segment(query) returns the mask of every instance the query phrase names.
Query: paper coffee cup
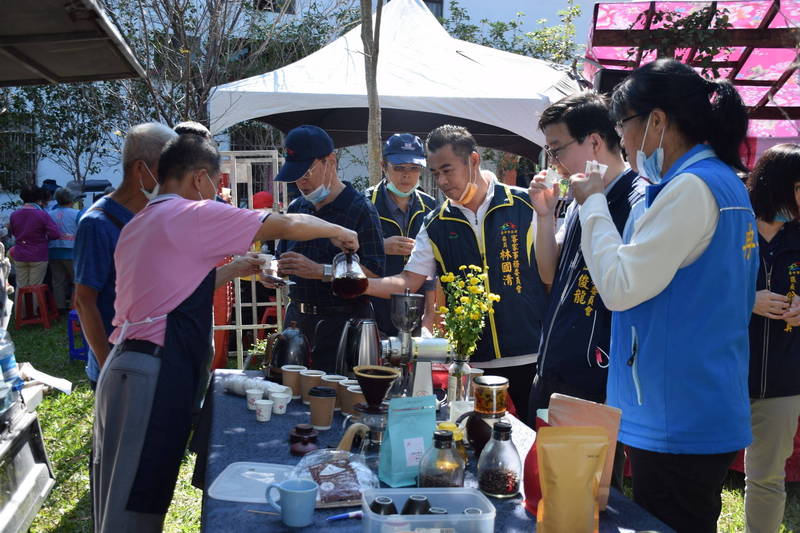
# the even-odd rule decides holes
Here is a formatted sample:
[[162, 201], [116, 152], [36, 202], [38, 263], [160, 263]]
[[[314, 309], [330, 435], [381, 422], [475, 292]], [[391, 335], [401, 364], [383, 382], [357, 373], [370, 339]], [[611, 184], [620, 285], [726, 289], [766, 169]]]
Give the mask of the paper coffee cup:
[[358, 381], [353, 379], [348, 379], [337, 382], [337, 397], [340, 408], [343, 414], [353, 414], [352, 410], [345, 410], [345, 398], [347, 395], [347, 388], [351, 386], [358, 386]]
[[248, 389], [245, 391], [247, 402], [247, 408], [250, 410], [255, 410], [255, 401], [263, 399], [263, 391], [260, 389]]
[[284, 393], [271, 393], [270, 398], [273, 402], [273, 413], [279, 415], [286, 413], [287, 407], [291, 400], [291, 395]]
[[264, 399], [255, 401], [256, 419], [260, 422], [266, 422], [270, 420], [272, 414], [274, 402], [271, 400], [262, 400]]
[[339, 388], [338, 386], [338, 382], [347, 380], [348, 378], [344, 376], [332, 374], [326, 374], [321, 378], [322, 385], [331, 387], [336, 391], [337, 395], [335, 409], [335, 411], [339, 411], [341, 407], [341, 403], [338, 392]]
[[311, 388], [315, 386], [320, 385], [322, 376], [325, 375], [325, 371], [315, 370], [304, 370], [300, 372], [300, 385], [302, 401], [304, 405], [309, 405], [308, 393]]
[[355, 414], [355, 405], [359, 403], [367, 403], [360, 387], [356, 385], [357, 386], [349, 386], [346, 390], [342, 398], [342, 411], [348, 414]]
[[333, 387], [319, 386], [315, 386], [310, 389], [308, 394], [311, 408], [311, 423], [315, 430], [327, 430], [331, 428], [333, 417], [336, 398], [336, 391]]
[[284, 365], [281, 367], [282, 379], [282, 384], [290, 388], [292, 392], [292, 398], [297, 399], [301, 398], [300, 377], [300, 372], [308, 369], [304, 366], [298, 365]]

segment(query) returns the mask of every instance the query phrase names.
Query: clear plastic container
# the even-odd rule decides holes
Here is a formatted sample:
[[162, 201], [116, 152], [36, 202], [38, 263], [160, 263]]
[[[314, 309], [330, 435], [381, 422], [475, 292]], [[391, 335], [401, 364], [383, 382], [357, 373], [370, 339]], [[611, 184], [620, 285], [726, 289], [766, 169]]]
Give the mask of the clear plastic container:
[[[425, 529], [451, 529], [459, 533], [493, 533], [496, 511], [490, 501], [477, 490], [465, 488], [405, 488], [401, 489], [366, 489], [362, 495], [363, 524], [363, 533], [395, 533]], [[431, 506], [445, 509], [448, 514], [396, 515], [380, 515], [370, 510], [369, 505], [376, 497], [383, 496], [391, 498], [399, 511], [410, 495], [419, 494], [427, 497]], [[469, 514], [464, 514], [466, 509], [472, 509]], [[479, 515], [475, 509], [480, 510]]]

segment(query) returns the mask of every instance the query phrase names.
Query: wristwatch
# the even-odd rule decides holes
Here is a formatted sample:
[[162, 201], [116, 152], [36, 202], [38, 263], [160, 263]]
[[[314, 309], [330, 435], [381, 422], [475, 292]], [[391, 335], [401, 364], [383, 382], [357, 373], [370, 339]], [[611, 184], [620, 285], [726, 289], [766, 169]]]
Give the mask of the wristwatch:
[[331, 264], [323, 264], [323, 271], [321, 281], [323, 282], [330, 283], [333, 279], [333, 272]]

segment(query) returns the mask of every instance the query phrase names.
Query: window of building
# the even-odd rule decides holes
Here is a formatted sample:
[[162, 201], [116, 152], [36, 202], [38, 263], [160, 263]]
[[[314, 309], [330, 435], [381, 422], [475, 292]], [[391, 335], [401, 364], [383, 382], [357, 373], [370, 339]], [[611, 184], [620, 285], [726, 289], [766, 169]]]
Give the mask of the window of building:
[[444, 17], [443, 4], [443, 0], [425, 0], [425, 3], [433, 14], [437, 17], [442, 18]]
[[0, 131], [0, 190], [13, 191], [25, 186], [35, 183], [35, 179], [39, 156], [36, 144], [35, 134], [17, 130]]
[[288, 14], [295, 14], [295, 0], [254, 0], [254, 5], [257, 10], [274, 12], [278, 13], [284, 11]]

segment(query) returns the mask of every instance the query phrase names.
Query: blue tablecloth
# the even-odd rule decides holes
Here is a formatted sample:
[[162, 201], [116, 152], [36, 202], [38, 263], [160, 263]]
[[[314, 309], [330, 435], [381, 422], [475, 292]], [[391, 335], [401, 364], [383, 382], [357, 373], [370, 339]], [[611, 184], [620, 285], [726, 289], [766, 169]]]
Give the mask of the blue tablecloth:
[[[274, 415], [269, 423], [257, 423], [253, 411], [247, 410], [244, 398], [224, 393], [220, 382], [223, 375], [232, 371], [220, 370], [215, 372], [210, 394], [211, 406], [211, 422], [205, 480], [207, 488], [230, 463], [245, 461], [295, 465], [299, 460], [289, 454], [288, 434], [296, 424], [309, 422], [310, 416], [306, 407], [296, 399], [292, 401], [285, 415]], [[251, 513], [246, 510], [274, 511], [266, 504], [241, 503], [219, 500], [209, 497], [206, 492], [203, 499], [202, 531], [209, 533], [226, 533], [288, 530], [282, 524], [279, 517]], [[607, 510], [601, 514], [600, 532], [619, 533], [622, 528], [635, 531], [650, 530], [668, 533], [673, 531], [613, 488]], [[497, 511], [494, 530], [510, 533], [535, 531], [535, 519], [523, 509], [520, 497], [507, 500], [491, 500]], [[358, 519], [327, 522], [326, 517], [359, 508], [351, 508], [316, 511], [313, 525], [301, 531], [312, 531], [319, 529], [357, 532], [362, 530]], [[336, 413], [331, 431], [321, 431], [318, 443], [321, 448], [337, 446], [342, 434], [342, 416]]]

